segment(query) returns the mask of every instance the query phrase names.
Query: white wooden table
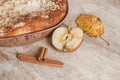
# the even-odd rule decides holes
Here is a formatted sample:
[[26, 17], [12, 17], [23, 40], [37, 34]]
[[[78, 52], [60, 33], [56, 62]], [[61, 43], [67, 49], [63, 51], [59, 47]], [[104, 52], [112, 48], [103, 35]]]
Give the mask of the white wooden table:
[[[101, 18], [104, 23], [105, 29], [105, 34], [102, 36], [105, 37], [110, 42], [110, 46], [107, 46], [105, 42], [98, 38], [97, 39], [91, 38], [85, 35], [85, 37], [84, 41], [81, 46], [78, 50], [70, 54], [68, 53], [59, 52], [53, 48], [50, 43], [49, 38], [47, 38], [41, 41], [36, 42], [32, 44], [27, 45], [18, 47], [0, 47], [0, 80], [120, 80], [120, 0], [68, 0], [69, 4], [69, 12], [65, 23], [67, 23], [67, 21], [71, 19], [73, 21], [73, 25], [76, 26], [74, 22], [77, 16], [81, 13], [86, 13], [93, 14]], [[52, 59], [59, 60], [65, 63], [65, 64], [64, 68], [48, 67], [50, 66], [39, 65], [35, 64], [27, 63], [20, 61], [16, 58], [16, 54], [19, 52], [31, 55], [36, 55], [38, 51], [41, 46], [48, 47], [49, 51], [48, 57]]]

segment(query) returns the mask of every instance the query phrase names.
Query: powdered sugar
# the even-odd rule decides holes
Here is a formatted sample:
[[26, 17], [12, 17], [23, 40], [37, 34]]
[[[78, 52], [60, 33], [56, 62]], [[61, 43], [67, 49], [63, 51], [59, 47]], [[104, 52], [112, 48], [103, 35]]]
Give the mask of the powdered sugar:
[[50, 11], [54, 11], [60, 8], [61, 7], [57, 4], [59, 3], [56, 3], [51, 0], [1, 0], [0, 3], [0, 28], [7, 25], [7, 26], [12, 25], [13, 25], [13, 18], [14, 20], [18, 18], [17, 17], [24, 15], [31, 14], [31, 15], [37, 12], [41, 13], [41, 14], [45, 15], [50, 13]]

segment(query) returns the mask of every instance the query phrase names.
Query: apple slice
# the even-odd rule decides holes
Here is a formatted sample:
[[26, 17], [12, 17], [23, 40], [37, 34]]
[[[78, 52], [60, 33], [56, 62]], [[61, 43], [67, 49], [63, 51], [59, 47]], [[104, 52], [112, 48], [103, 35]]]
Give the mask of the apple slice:
[[72, 52], [75, 51], [78, 47], [79, 49], [80, 44], [81, 45], [83, 38], [83, 32], [80, 28], [76, 28], [68, 29], [68, 27], [63, 25], [61, 26], [54, 31], [52, 35], [52, 43], [55, 48], [60, 51], [68, 52]]

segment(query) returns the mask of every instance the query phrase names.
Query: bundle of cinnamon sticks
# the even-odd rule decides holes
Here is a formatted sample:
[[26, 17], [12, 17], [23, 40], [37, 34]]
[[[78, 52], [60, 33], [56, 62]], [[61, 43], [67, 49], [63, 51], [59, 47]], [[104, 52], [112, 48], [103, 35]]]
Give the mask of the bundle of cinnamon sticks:
[[18, 59], [23, 61], [32, 63], [45, 65], [57, 67], [63, 67], [64, 65], [64, 63], [59, 61], [48, 59], [47, 60], [48, 48], [46, 48], [42, 47], [42, 49], [38, 57], [37, 58], [32, 56], [20, 53], [19, 52], [17, 56], [18, 58]]

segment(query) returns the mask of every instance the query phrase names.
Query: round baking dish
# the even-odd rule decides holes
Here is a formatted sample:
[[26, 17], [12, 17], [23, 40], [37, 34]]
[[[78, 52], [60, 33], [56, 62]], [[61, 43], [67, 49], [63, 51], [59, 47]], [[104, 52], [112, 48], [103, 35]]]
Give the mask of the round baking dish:
[[3, 38], [0, 38], [0, 46], [10, 47], [13, 46], [19, 46], [29, 44], [40, 40], [45, 38], [52, 33], [53, 30], [61, 25], [65, 19], [67, 15], [68, 11], [68, 1], [66, 0], [66, 13], [62, 20], [54, 26], [50, 28], [40, 31], [37, 31], [33, 32], [20, 35], [16, 36], [7, 37]]

